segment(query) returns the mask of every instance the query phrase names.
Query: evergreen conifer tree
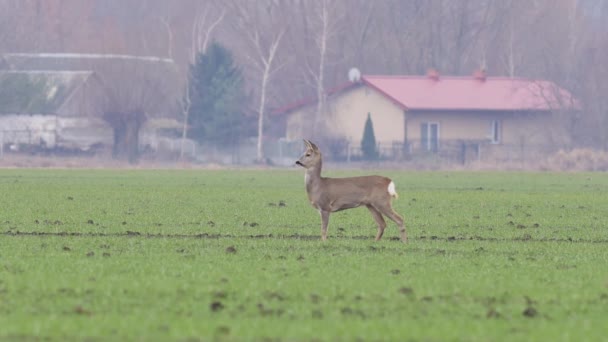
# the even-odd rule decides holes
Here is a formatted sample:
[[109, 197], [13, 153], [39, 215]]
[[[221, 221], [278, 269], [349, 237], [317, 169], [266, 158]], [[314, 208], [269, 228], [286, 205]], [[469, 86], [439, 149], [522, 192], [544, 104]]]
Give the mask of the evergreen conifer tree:
[[371, 118], [371, 114], [369, 112], [366, 120], [364, 129], [363, 138], [361, 144], [362, 153], [365, 160], [375, 160], [378, 158], [378, 154], [375, 137], [373, 125]]
[[244, 80], [240, 68], [235, 65], [231, 52], [218, 43], [214, 42], [209, 47], [206, 52], [198, 55], [195, 65], [191, 66], [190, 81], [190, 98], [192, 102], [188, 119], [190, 127], [190, 136], [201, 143], [209, 143], [219, 146], [235, 146], [242, 137], [243, 130], [244, 112], [247, 100], [244, 88]]

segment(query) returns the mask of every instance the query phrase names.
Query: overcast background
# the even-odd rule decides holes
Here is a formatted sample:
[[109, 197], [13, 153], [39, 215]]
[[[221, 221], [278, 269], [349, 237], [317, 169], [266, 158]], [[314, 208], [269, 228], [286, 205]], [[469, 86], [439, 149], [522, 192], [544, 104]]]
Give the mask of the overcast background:
[[[327, 89], [347, 81], [348, 70], [356, 66], [364, 74], [424, 74], [431, 67], [446, 75], [471, 75], [475, 69], [484, 68], [489, 76], [508, 76], [548, 79], [569, 90], [581, 101], [583, 111], [559, 118], [567, 128], [573, 145], [608, 150], [608, 1], [602, 0], [376, 0], [281, 0], [209, 0], [0, 0], [0, 53], [34, 53], [51, 52], [122, 54], [163, 57], [175, 60], [184, 83], [195, 54], [202, 51], [214, 40], [228, 48], [243, 71], [251, 113], [265, 112], [303, 98], [313, 97]], [[264, 78], [266, 82], [265, 104], [260, 96]]]

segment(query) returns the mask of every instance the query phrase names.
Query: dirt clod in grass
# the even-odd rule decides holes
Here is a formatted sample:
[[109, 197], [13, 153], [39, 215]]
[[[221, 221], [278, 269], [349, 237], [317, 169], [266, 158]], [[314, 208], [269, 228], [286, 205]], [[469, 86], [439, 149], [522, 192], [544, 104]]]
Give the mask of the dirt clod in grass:
[[319, 310], [313, 310], [312, 313], [312, 317], [315, 319], [323, 319], [323, 313]]
[[74, 310], [74, 313], [81, 315], [91, 316], [92, 314], [92, 312], [91, 311], [86, 309], [79, 305], [75, 307], [74, 306], [73, 312]]
[[400, 274], [401, 271], [398, 269], [394, 269], [390, 271], [392, 273], [390, 274], [396, 275]]
[[230, 333], [230, 328], [227, 326], [218, 326], [215, 332], [218, 335], [229, 335]]
[[409, 295], [413, 294], [413, 289], [410, 287], [402, 287], [397, 291], [400, 293], [405, 295]]
[[529, 306], [524, 310], [522, 314], [526, 317], [533, 318], [531, 317], [535, 317], [538, 315], [538, 311], [533, 307]]
[[213, 227], [215, 226], [215, 222], [211, 220], [207, 222], [207, 225], [211, 226], [209, 227]]
[[306, 259], [305, 258], [303, 255], [299, 255], [297, 258], [298, 261], [302, 261]]
[[91, 219], [89, 219], [87, 222], [87, 224], [92, 224], [90, 225], [94, 224], [94, 221]]
[[71, 251], [71, 248], [67, 246], [63, 246], [63, 251]]
[[110, 253], [106, 252], [105, 252], [101, 255], [104, 257], [109, 257], [112, 255]]
[[321, 297], [317, 294], [314, 293], [310, 294], [310, 301], [315, 304], [319, 303], [321, 299]]
[[486, 318], [490, 319], [491, 318], [500, 318], [500, 313], [493, 308], [492, 308], [488, 310], [486, 314]]
[[281, 200], [277, 203], [270, 202], [269, 201], [268, 206], [273, 207], [284, 207], [286, 206], [286, 202], [283, 200]]
[[227, 247], [225, 251], [226, 251], [226, 253], [230, 254], [234, 254], [238, 251], [237, 250], [234, 246], [231, 246]]
[[275, 310], [268, 308], [265, 307], [264, 304], [260, 303], [257, 304], [258, 311], [261, 316], [270, 316], [276, 314], [279, 316], [282, 315], [283, 311], [282, 309]]
[[349, 316], [351, 315], [358, 316], [361, 318], [366, 318], [366, 314], [361, 310], [356, 310], [349, 307], [345, 307], [340, 310], [340, 311], [342, 315]]
[[251, 227], [255, 227], [258, 226], [258, 223], [256, 222], [251, 222], [253, 223], [249, 223], [250, 228]]
[[223, 309], [224, 309], [225, 306], [219, 301], [215, 301], [210, 304], [210, 308], [213, 312], [217, 312]]
[[522, 224], [518, 224], [517, 227], [519, 229], [526, 229], [527, 227], [526, 226]]
[[71, 288], [60, 288], [57, 290], [59, 293], [73, 295], [75, 292], [75, 290]]
[[341, 313], [344, 315], [348, 315], [353, 314], [354, 310], [349, 307], [345, 307], [341, 309]]
[[274, 299], [280, 301], [284, 301], [285, 299], [285, 297], [281, 294], [277, 292], [271, 291], [272, 292], [268, 292], [263, 296], [268, 300], [272, 300]]
[[69, 196], [68, 195], [67, 200], [73, 200], [75, 199], [71, 196]]
[[138, 236], [142, 234], [140, 232], [132, 231], [127, 230], [126, 233], [129, 236]]
[[89, 251], [86, 255], [88, 257], [92, 257], [96, 254], [92, 251]]

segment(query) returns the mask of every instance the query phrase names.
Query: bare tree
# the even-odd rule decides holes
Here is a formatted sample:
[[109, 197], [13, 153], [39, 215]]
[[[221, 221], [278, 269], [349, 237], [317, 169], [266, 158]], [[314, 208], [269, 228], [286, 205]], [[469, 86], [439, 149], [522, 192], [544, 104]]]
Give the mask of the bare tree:
[[104, 97], [100, 106], [100, 116], [112, 127], [114, 134], [113, 156], [118, 159], [126, 159], [131, 163], [135, 163], [139, 156], [139, 131], [148, 118], [152, 117], [169, 116], [175, 112], [174, 106], [177, 101], [177, 95], [174, 90], [178, 82], [177, 68], [171, 59], [144, 59], [140, 57], [128, 60], [104, 59], [97, 63], [95, 68], [102, 81], [104, 93]]
[[283, 3], [269, 0], [265, 1], [245, 2], [235, 0], [226, 4], [232, 14], [237, 18], [234, 28], [237, 28], [236, 36], [242, 39], [248, 48], [245, 52], [245, 58], [257, 71], [260, 84], [259, 88], [257, 135], [257, 162], [265, 163], [263, 144], [264, 138], [264, 130], [268, 91], [271, 77], [287, 63], [279, 60], [279, 48], [288, 26], [283, 17], [284, 12], [281, 12], [281, 6], [290, 6], [288, 2]]
[[[180, 160], [183, 160], [184, 154], [185, 144], [187, 137], [189, 114], [191, 105], [189, 67], [195, 64], [198, 55], [205, 52], [215, 30], [225, 17], [226, 12], [223, 10], [210, 21], [210, 18], [213, 7], [211, 3], [206, 3], [201, 7], [196, 7], [196, 13], [193, 18], [191, 27], [188, 52], [188, 62], [185, 66], [185, 70], [183, 73], [185, 76], [184, 94], [181, 103], [181, 110], [183, 117], [182, 133], [180, 151]], [[173, 48], [173, 29], [169, 21], [166, 17], [160, 17], [167, 31], [167, 41], [169, 57], [173, 58], [172, 54]]]
[[310, 25], [314, 39], [314, 48], [308, 49], [314, 52], [313, 57], [313, 61], [307, 61], [305, 70], [309, 76], [313, 81], [312, 83], [316, 92], [317, 104], [313, 120], [312, 136], [318, 140], [324, 135], [323, 121], [326, 110], [326, 71], [328, 64], [336, 63], [328, 59], [336, 56], [334, 42], [340, 33], [344, 13], [339, 1], [320, 0], [308, 3], [311, 8], [313, 21]]

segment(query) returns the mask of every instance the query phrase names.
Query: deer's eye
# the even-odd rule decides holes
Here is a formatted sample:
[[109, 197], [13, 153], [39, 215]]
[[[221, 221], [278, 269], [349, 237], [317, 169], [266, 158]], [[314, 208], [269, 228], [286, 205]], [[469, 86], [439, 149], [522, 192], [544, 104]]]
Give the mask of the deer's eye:
[[306, 153], [307, 158], [308, 157], [312, 155], [310, 153]]

